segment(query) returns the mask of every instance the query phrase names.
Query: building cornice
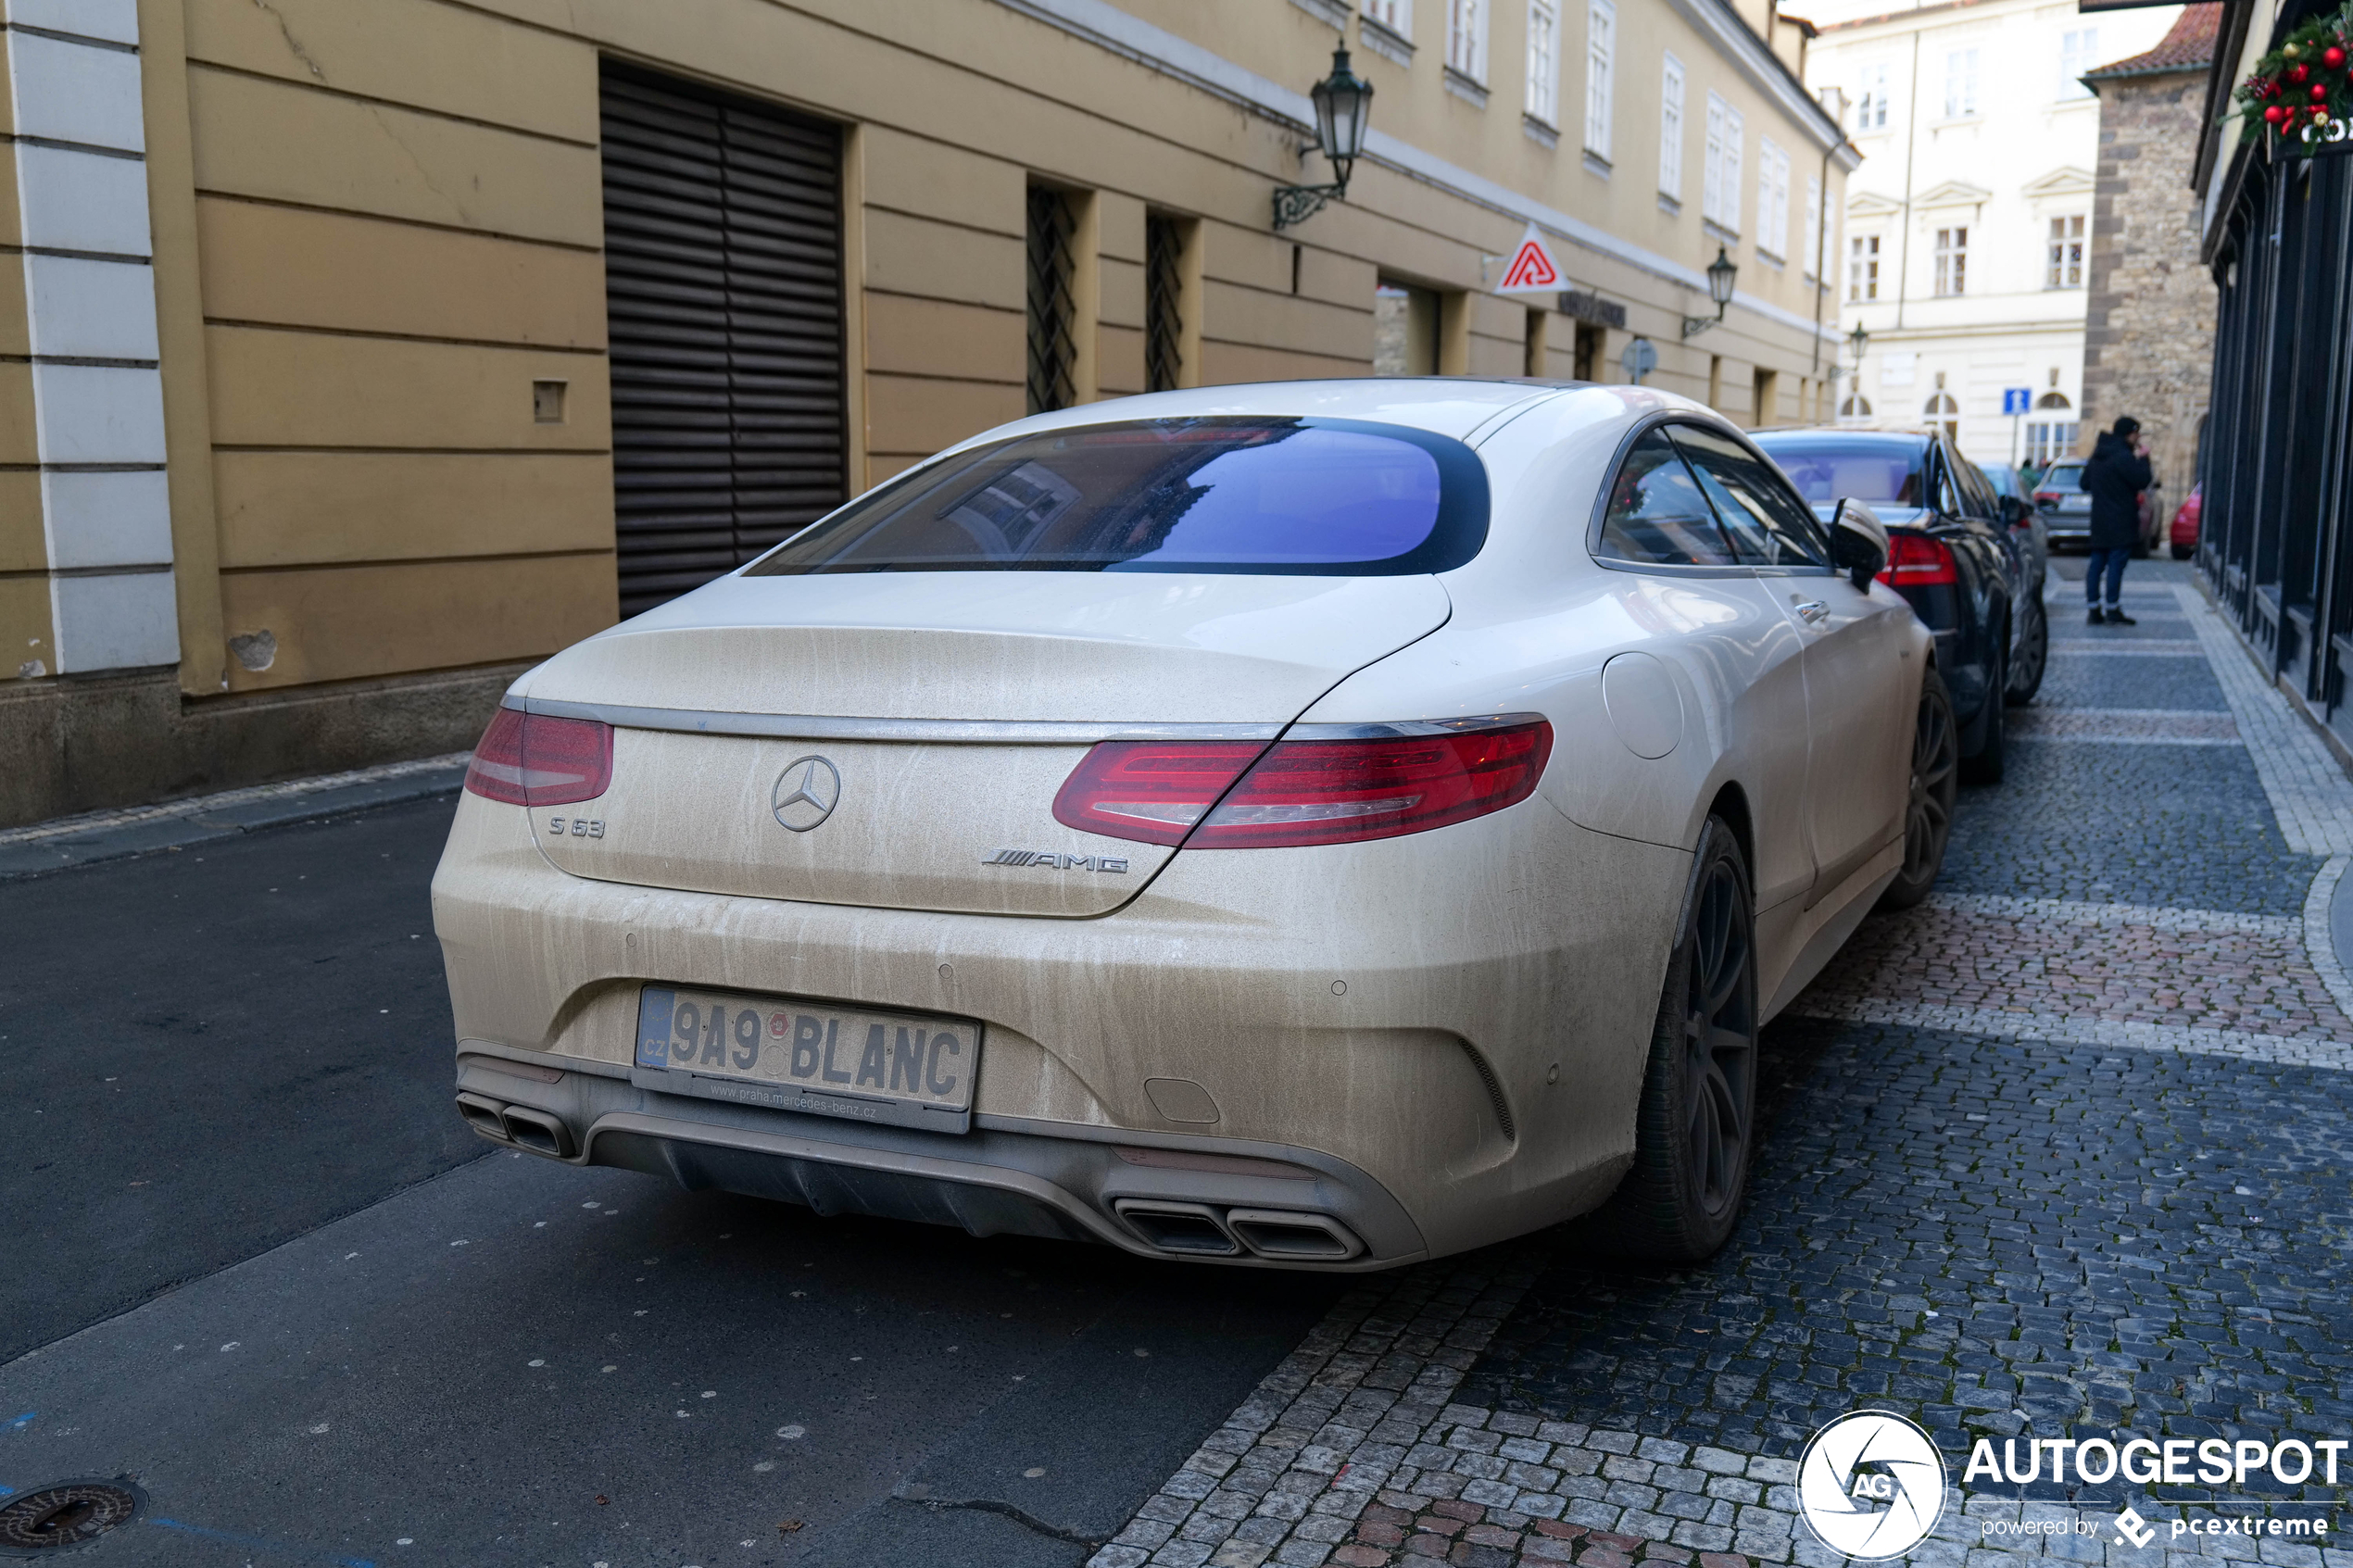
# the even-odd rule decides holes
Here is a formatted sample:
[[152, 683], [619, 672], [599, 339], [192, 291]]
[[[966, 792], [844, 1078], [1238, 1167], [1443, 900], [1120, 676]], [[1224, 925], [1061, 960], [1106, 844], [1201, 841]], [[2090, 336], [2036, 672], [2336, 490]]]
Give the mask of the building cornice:
[[[1239, 106], [1312, 135], [1313, 107], [1305, 94], [1284, 88], [1204, 47], [1137, 18], [1105, 0], [996, 0], [1000, 4]], [[1380, 166], [1521, 222], [1529, 222], [1581, 248], [1688, 289], [1705, 292], [1705, 272], [1628, 241], [1377, 129], [1368, 131], [1363, 161]], [[1779, 325], [1812, 335], [1818, 329], [1811, 318], [1736, 291], [1731, 304]], [[1795, 99], [1813, 109], [1812, 122], [1838, 130], [1810, 99], [1786, 77]], [[1834, 158], [1848, 172], [1859, 166], [1860, 157], [1849, 147]], [[1669, 0], [1678, 8], [1717, 6], [1717, 0]], [[1818, 328], [1823, 342], [1836, 339], [1833, 327]]]

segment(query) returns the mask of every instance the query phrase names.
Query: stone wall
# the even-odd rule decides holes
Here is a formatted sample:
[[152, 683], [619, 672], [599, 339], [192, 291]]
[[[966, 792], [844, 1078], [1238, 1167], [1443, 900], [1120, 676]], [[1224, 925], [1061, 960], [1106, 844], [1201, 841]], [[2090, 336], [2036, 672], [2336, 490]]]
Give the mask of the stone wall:
[[2121, 413], [2139, 419], [2161, 489], [2158, 508], [2169, 520], [2195, 482], [2199, 426], [2208, 406], [2217, 290], [2198, 260], [2199, 236], [2190, 180], [2203, 107], [2205, 70], [2199, 68], [2097, 81], [2101, 107], [2100, 144], [2092, 228], [2083, 397], [2082, 450]]

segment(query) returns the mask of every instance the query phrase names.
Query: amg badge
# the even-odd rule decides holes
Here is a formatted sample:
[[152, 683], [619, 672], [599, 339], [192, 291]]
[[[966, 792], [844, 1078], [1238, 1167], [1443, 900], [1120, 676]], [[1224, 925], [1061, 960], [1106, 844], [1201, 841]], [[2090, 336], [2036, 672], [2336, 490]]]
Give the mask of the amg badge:
[[1052, 852], [1006, 848], [996, 851], [983, 859], [983, 864], [1043, 869], [1077, 870], [1111, 873], [1126, 873], [1128, 870], [1128, 859], [1120, 857], [1068, 855]]

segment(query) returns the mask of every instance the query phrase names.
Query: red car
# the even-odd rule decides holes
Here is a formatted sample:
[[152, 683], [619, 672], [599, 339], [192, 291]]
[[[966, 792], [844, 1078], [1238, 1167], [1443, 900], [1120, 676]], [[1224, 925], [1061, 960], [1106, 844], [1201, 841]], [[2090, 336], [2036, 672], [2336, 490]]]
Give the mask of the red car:
[[2170, 533], [2171, 553], [2175, 560], [2186, 560], [2194, 555], [2198, 542], [2202, 503], [2202, 484], [2195, 484], [2171, 521]]

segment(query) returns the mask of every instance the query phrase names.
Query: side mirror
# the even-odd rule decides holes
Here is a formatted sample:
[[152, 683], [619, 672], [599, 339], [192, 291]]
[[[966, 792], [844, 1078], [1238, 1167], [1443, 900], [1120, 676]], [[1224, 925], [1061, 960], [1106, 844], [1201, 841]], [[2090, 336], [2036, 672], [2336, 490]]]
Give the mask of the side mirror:
[[1871, 580], [1885, 568], [1889, 553], [1888, 534], [1883, 524], [1865, 503], [1853, 497], [1840, 497], [1830, 528], [1832, 567], [1847, 573], [1856, 588], [1867, 590]]
[[2014, 495], [2004, 495], [2000, 498], [2000, 510], [2005, 521], [2011, 527], [2024, 526], [2029, 523], [2033, 514], [2028, 504], [2023, 498]]

